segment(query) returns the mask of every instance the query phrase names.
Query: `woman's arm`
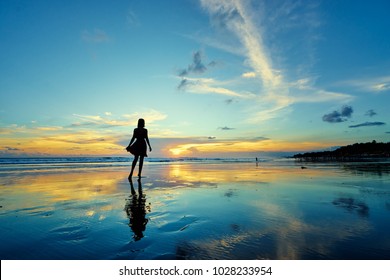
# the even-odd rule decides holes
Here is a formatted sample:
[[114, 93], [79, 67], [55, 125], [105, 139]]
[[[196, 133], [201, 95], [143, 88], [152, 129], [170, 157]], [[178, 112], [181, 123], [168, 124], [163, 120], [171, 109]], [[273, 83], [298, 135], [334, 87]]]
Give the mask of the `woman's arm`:
[[146, 128], [145, 131], [146, 129], [146, 137], [145, 138], [147, 143], [149, 147], [149, 150], [152, 151], [152, 148], [150, 144], [148, 136], [148, 132]]
[[133, 143], [135, 139], [135, 129], [133, 132], [133, 135], [128, 146], [127, 145], [126, 150], [128, 150], [128, 149]]

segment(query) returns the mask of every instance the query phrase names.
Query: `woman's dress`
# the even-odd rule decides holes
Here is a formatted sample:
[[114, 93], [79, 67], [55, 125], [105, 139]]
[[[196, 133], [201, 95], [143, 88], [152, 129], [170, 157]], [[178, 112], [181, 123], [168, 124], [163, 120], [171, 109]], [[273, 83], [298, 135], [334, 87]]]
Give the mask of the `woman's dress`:
[[135, 156], [140, 156], [147, 157], [147, 145], [145, 140], [147, 137], [147, 130], [144, 128], [135, 128], [134, 130], [133, 137], [136, 139], [134, 143], [130, 146], [128, 151]]

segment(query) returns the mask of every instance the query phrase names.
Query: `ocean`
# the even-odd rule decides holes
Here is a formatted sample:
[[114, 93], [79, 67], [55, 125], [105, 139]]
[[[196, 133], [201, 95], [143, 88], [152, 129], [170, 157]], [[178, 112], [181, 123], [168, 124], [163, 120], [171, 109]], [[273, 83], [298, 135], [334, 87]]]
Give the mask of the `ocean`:
[[[55, 170], [64, 169], [94, 168], [105, 167], [112, 167], [129, 166], [133, 159], [130, 157], [19, 157], [13, 158], [0, 158], [0, 172], [23, 171]], [[251, 158], [198, 158], [192, 157], [170, 158], [152, 158], [148, 157], [144, 159], [144, 164], [158, 164], [181, 163], [240, 163], [255, 162], [255, 159]], [[270, 161], [270, 159], [262, 159], [258, 162], [263, 162]]]

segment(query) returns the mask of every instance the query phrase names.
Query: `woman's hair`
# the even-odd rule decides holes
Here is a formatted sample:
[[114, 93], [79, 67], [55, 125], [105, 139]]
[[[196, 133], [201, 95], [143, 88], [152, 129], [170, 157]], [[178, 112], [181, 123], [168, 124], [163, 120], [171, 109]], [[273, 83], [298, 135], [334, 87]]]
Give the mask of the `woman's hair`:
[[145, 126], [145, 120], [141, 118], [138, 120], [138, 124], [137, 127], [140, 128], [144, 128]]

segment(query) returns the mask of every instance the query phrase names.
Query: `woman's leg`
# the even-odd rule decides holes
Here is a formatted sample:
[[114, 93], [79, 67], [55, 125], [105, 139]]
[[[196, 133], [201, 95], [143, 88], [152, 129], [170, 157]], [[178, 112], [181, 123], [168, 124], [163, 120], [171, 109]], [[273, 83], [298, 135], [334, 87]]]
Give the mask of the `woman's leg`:
[[132, 163], [132, 166], [131, 171], [129, 177], [130, 178], [132, 177], [133, 173], [134, 170], [138, 160], [139, 156], [137, 154], [136, 156], [135, 154], [134, 159]]
[[144, 156], [140, 156], [139, 171], [138, 177], [141, 178], [141, 175], [143, 166]]

